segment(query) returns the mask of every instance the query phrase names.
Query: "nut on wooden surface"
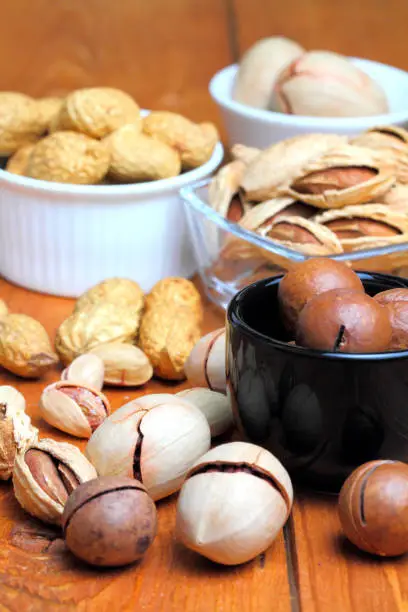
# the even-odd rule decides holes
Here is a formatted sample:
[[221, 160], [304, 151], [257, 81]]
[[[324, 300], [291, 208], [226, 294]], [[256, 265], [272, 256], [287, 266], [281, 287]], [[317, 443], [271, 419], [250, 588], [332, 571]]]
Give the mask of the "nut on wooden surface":
[[77, 557], [92, 565], [107, 567], [126, 565], [140, 559], [151, 545], [155, 537], [157, 529], [157, 518], [155, 506], [142, 483], [129, 478], [117, 476], [108, 476], [92, 480], [77, 487], [67, 501], [62, 518], [62, 524], [66, 545]]
[[100, 475], [118, 475], [132, 477], [143, 482], [152, 498], [156, 500], [166, 497], [179, 489], [187, 471], [195, 461], [209, 449], [211, 436], [209, 426], [205, 417], [199, 409], [185, 399], [169, 394], [154, 394], [143, 396], [129, 402], [117, 410], [94, 432], [86, 447], [86, 455]]
[[90, 305], [102, 302], [108, 302], [123, 307], [128, 307], [133, 310], [135, 315], [139, 320], [144, 304], [144, 294], [138, 283], [130, 279], [118, 277], [106, 279], [90, 288], [78, 298], [75, 304], [75, 312], [79, 311]]
[[105, 144], [88, 136], [71, 131], [64, 131], [51, 134], [37, 143], [30, 155], [27, 166], [27, 176], [42, 180], [64, 183], [79, 184], [95, 184], [101, 181], [108, 171], [110, 160], [109, 151]]
[[191, 384], [200, 387], [207, 387], [213, 391], [224, 393], [226, 392], [226, 381], [225, 358], [226, 345], [225, 328], [220, 328], [202, 337], [194, 346], [185, 364], [185, 373], [188, 380]]
[[339, 514], [341, 525], [345, 534], [350, 541], [360, 549], [373, 554], [383, 556], [393, 556], [400, 555], [408, 551], [408, 467], [405, 463], [389, 460], [378, 460], [364, 464], [358, 468], [348, 477], [341, 490], [339, 497]]
[[184, 398], [200, 409], [206, 418], [210, 427], [211, 437], [216, 437], [224, 433], [230, 429], [233, 423], [233, 416], [230, 398], [225, 395], [206, 388], [195, 387], [190, 389], [186, 389], [177, 393], [178, 396]]
[[124, 387], [140, 386], [148, 382], [153, 377], [153, 368], [148, 358], [141, 349], [129, 343], [113, 342], [103, 344], [92, 349], [91, 354], [99, 357], [102, 362], [104, 369], [104, 383], [110, 385]]
[[16, 375], [26, 378], [36, 378], [40, 376], [58, 361], [57, 355], [53, 351], [48, 334], [42, 325], [36, 320], [24, 314], [8, 314], [0, 319], [0, 365]]
[[216, 447], [201, 457], [189, 470], [179, 496], [177, 508], [176, 536], [184, 545], [218, 563], [229, 565], [241, 564], [252, 559], [269, 547], [288, 518], [292, 508], [293, 492], [290, 476], [280, 462], [269, 452], [255, 445], [244, 442], [234, 442]]
[[86, 353], [75, 358], [67, 368], [65, 368], [61, 374], [61, 380], [67, 381], [73, 383], [87, 385], [99, 391], [102, 389], [104, 380], [104, 364], [101, 358], [94, 354], [90, 353]]

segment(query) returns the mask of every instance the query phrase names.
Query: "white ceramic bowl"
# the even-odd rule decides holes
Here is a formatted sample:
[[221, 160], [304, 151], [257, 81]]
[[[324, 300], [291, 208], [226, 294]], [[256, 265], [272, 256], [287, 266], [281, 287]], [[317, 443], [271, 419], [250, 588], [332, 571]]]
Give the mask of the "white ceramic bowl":
[[261, 148], [264, 148], [275, 142], [297, 135], [316, 132], [325, 133], [336, 133], [344, 135], [353, 135], [377, 125], [393, 124], [405, 127], [408, 125], [408, 73], [399, 69], [384, 64], [363, 59], [351, 58], [351, 61], [369, 75], [382, 86], [386, 93], [389, 103], [390, 113], [381, 115], [353, 118], [323, 118], [292, 115], [254, 108], [233, 100], [232, 93], [236, 76], [238, 69], [238, 65], [231, 65], [218, 72], [211, 81], [209, 87], [211, 95], [220, 108], [227, 133], [229, 146], [238, 143]]
[[201, 167], [173, 178], [147, 183], [107, 186], [86, 186], [55, 183], [26, 178], [0, 170], [0, 274], [12, 282], [30, 289], [61, 296], [76, 297], [91, 286], [106, 278], [120, 276], [135, 279], [146, 292], [159, 280], [167, 276], [191, 276], [196, 268], [179, 190], [211, 175], [223, 160], [223, 146], [218, 143], [210, 160]]

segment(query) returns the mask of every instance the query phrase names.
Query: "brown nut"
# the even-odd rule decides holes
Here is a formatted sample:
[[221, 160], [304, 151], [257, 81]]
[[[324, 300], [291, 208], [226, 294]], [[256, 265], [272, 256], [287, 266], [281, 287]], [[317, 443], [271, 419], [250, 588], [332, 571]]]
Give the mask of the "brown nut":
[[5, 170], [14, 174], [25, 176], [27, 169], [28, 161], [35, 146], [34, 144], [27, 144], [20, 148], [9, 158], [5, 167]]
[[49, 439], [34, 440], [17, 453], [14, 466], [13, 479], [14, 493], [21, 506], [32, 515], [46, 522], [59, 524], [66, 500], [74, 488], [79, 484], [97, 476], [95, 469], [81, 452], [73, 445]]
[[295, 331], [300, 313], [309, 300], [316, 295], [335, 288], [343, 288], [364, 291], [361, 281], [355, 273], [343, 263], [330, 259], [310, 259], [295, 265], [284, 277], [279, 285], [278, 296], [281, 310], [285, 325], [289, 331]]
[[103, 138], [120, 127], [127, 124], [141, 124], [140, 110], [133, 98], [123, 91], [114, 88], [104, 87], [78, 89], [67, 96], [59, 114], [58, 125], [59, 129], [76, 131], [94, 138]]
[[408, 302], [408, 289], [400, 288], [396, 288], [381, 292], [375, 295], [374, 298], [377, 301], [382, 305], [387, 305], [396, 302], [404, 301], [402, 302]]
[[106, 476], [88, 482], [78, 487], [69, 498], [64, 510], [62, 524], [66, 545], [77, 557], [88, 563], [98, 566], [122, 566], [140, 560], [154, 540], [157, 529], [157, 518], [155, 506], [142, 483], [126, 477]]
[[358, 468], [348, 477], [341, 490], [339, 497], [339, 517], [344, 533], [351, 542], [359, 548], [370, 553], [382, 556], [394, 556], [402, 554], [408, 551], [408, 466], [402, 462], [387, 460], [379, 460], [366, 463]]
[[48, 334], [42, 325], [36, 320], [24, 314], [10, 314], [0, 318], [0, 365], [17, 375], [26, 378], [36, 378], [40, 376], [57, 362], [58, 358], [53, 351], [50, 342]]
[[322, 194], [329, 190], [339, 190], [346, 189], [370, 180], [375, 177], [377, 173], [373, 168], [355, 167], [347, 167], [343, 168], [340, 167], [336, 168], [329, 168], [325, 170], [315, 171], [308, 174], [300, 178], [293, 183], [293, 189], [300, 194]]
[[65, 432], [78, 437], [89, 438], [92, 434], [110, 414], [110, 404], [106, 397], [100, 392], [84, 385], [62, 381], [47, 386], [42, 393], [39, 404], [41, 416], [51, 425]]
[[388, 290], [375, 295], [374, 299], [379, 303], [387, 308], [389, 314], [392, 331], [392, 338], [390, 346], [390, 350], [408, 350], [408, 289], [398, 288], [396, 289]]
[[361, 291], [355, 291], [348, 289], [333, 289], [313, 297], [305, 306], [299, 316], [296, 337], [296, 345], [326, 351], [356, 353], [374, 353], [388, 350], [390, 345], [392, 332], [387, 310], [372, 298]]
[[327, 222], [325, 225], [327, 227], [337, 235], [340, 240], [349, 239], [353, 239], [365, 237], [391, 237], [399, 234], [399, 231], [395, 228], [383, 222], [371, 219], [367, 219], [356, 217], [351, 218], [353, 219], [340, 219]]
[[29, 177], [53, 182], [79, 184], [95, 184], [100, 182], [108, 171], [110, 160], [110, 155], [106, 145], [85, 135], [70, 131], [61, 131], [47, 136], [37, 143], [30, 155], [27, 166], [26, 173]]

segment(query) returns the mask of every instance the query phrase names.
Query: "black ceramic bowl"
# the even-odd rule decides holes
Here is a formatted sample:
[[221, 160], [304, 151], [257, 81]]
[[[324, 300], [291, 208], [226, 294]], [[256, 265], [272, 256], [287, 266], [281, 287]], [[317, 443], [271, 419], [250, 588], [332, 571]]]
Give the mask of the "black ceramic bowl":
[[[268, 449], [280, 459], [295, 479], [322, 490], [338, 491], [348, 474], [357, 466], [375, 458], [389, 458], [408, 461], [408, 351], [363, 354], [327, 353], [286, 344], [289, 339], [279, 316], [277, 294], [280, 277], [258, 281], [238, 293], [230, 303], [227, 316], [227, 377], [236, 421], [245, 438]], [[386, 275], [360, 272], [367, 294], [374, 295], [379, 292], [397, 287], [408, 288], [408, 280]]]

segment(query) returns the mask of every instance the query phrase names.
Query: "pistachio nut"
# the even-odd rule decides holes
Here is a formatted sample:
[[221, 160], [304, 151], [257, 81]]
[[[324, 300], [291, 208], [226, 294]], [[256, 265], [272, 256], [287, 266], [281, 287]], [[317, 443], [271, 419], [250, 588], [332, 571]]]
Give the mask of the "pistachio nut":
[[153, 374], [153, 368], [148, 358], [141, 349], [131, 344], [116, 342], [103, 344], [91, 350], [91, 354], [96, 356], [102, 361], [104, 368], [104, 380], [105, 384], [120, 386], [139, 386], [144, 384], [152, 378]]
[[56, 349], [63, 363], [67, 365], [73, 361], [79, 355], [90, 352], [95, 347], [105, 343], [115, 341], [133, 343], [140, 325], [133, 306], [129, 307], [107, 302], [96, 302], [82, 306], [66, 319], [60, 326], [57, 331], [55, 343]]
[[31, 425], [30, 417], [25, 412], [26, 404], [24, 396], [12, 386], [0, 386], [0, 480], [8, 480], [12, 474], [16, 453], [22, 449], [38, 436], [38, 430]]
[[86, 385], [98, 390], [102, 390], [104, 379], [104, 364], [102, 360], [98, 355], [90, 353], [86, 353], [74, 359], [70, 365], [62, 371], [61, 380], [67, 381], [73, 383]]
[[226, 432], [232, 425], [233, 421], [233, 417], [230, 398], [223, 394], [211, 390], [207, 388], [194, 387], [194, 388], [184, 390], [177, 393], [176, 395], [189, 401], [203, 413], [209, 424], [212, 438], [218, 436]]
[[210, 430], [206, 419], [200, 410], [183, 398], [168, 394], [145, 395], [126, 404], [114, 412], [93, 434], [86, 447], [86, 454], [101, 476], [127, 476], [143, 482], [154, 501], [172, 494], [180, 488], [186, 472], [197, 459], [210, 448]]
[[185, 366], [185, 373], [189, 382], [194, 385], [200, 387], [207, 387], [213, 391], [224, 393], [226, 392], [225, 355], [226, 349], [225, 328], [220, 328], [204, 336], [196, 343], [187, 360]]
[[109, 415], [111, 411], [109, 401], [100, 391], [84, 385], [64, 381], [60, 381], [46, 387], [42, 393], [39, 406], [41, 416], [52, 426], [74, 436], [88, 439], [93, 433]]
[[328, 152], [304, 168], [302, 174], [295, 179], [288, 188], [288, 192], [292, 197], [319, 208], [341, 208], [348, 205], [361, 204], [371, 201], [385, 193], [395, 181], [395, 177], [381, 168], [376, 162], [370, 149], [349, 145], [344, 146]]
[[260, 152], [247, 166], [240, 184], [248, 199], [252, 201], [262, 201], [286, 194], [287, 186], [302, 175], [303, 169], [314, 161], [322, 157], [326, 152], [343, 146], [347, 141], [346, 137], [329, 134], [307, 134], [300, 136], [296, 136], [277, 143]]
[[326, 211], [322, 214], [315, 217], [315, 221], [333, 231], [340, 241], [345, 251], [355, 250], [357, 248], [370, 247], [375, 245], [378, 239], [384, 239], [390, 244], [401, 242], [402, 236], [406, 241], [408, 234], [408, 217], [404, 215], [390, 210], [386, 205], [378, 204], [366, 204], [362, 206], [351, 206], [340, 209]]
[[33, 516], [45, 522], [59, 524], [65, 504], [71, 492], [80, 484], [97, 477], [97, 473], [95, 469], [78, 448], [70, 444], [48, 439], [40, 439], [32, 442], [16, 454], [13, 476], [13, 484], [15, 496], [22, 507]]

